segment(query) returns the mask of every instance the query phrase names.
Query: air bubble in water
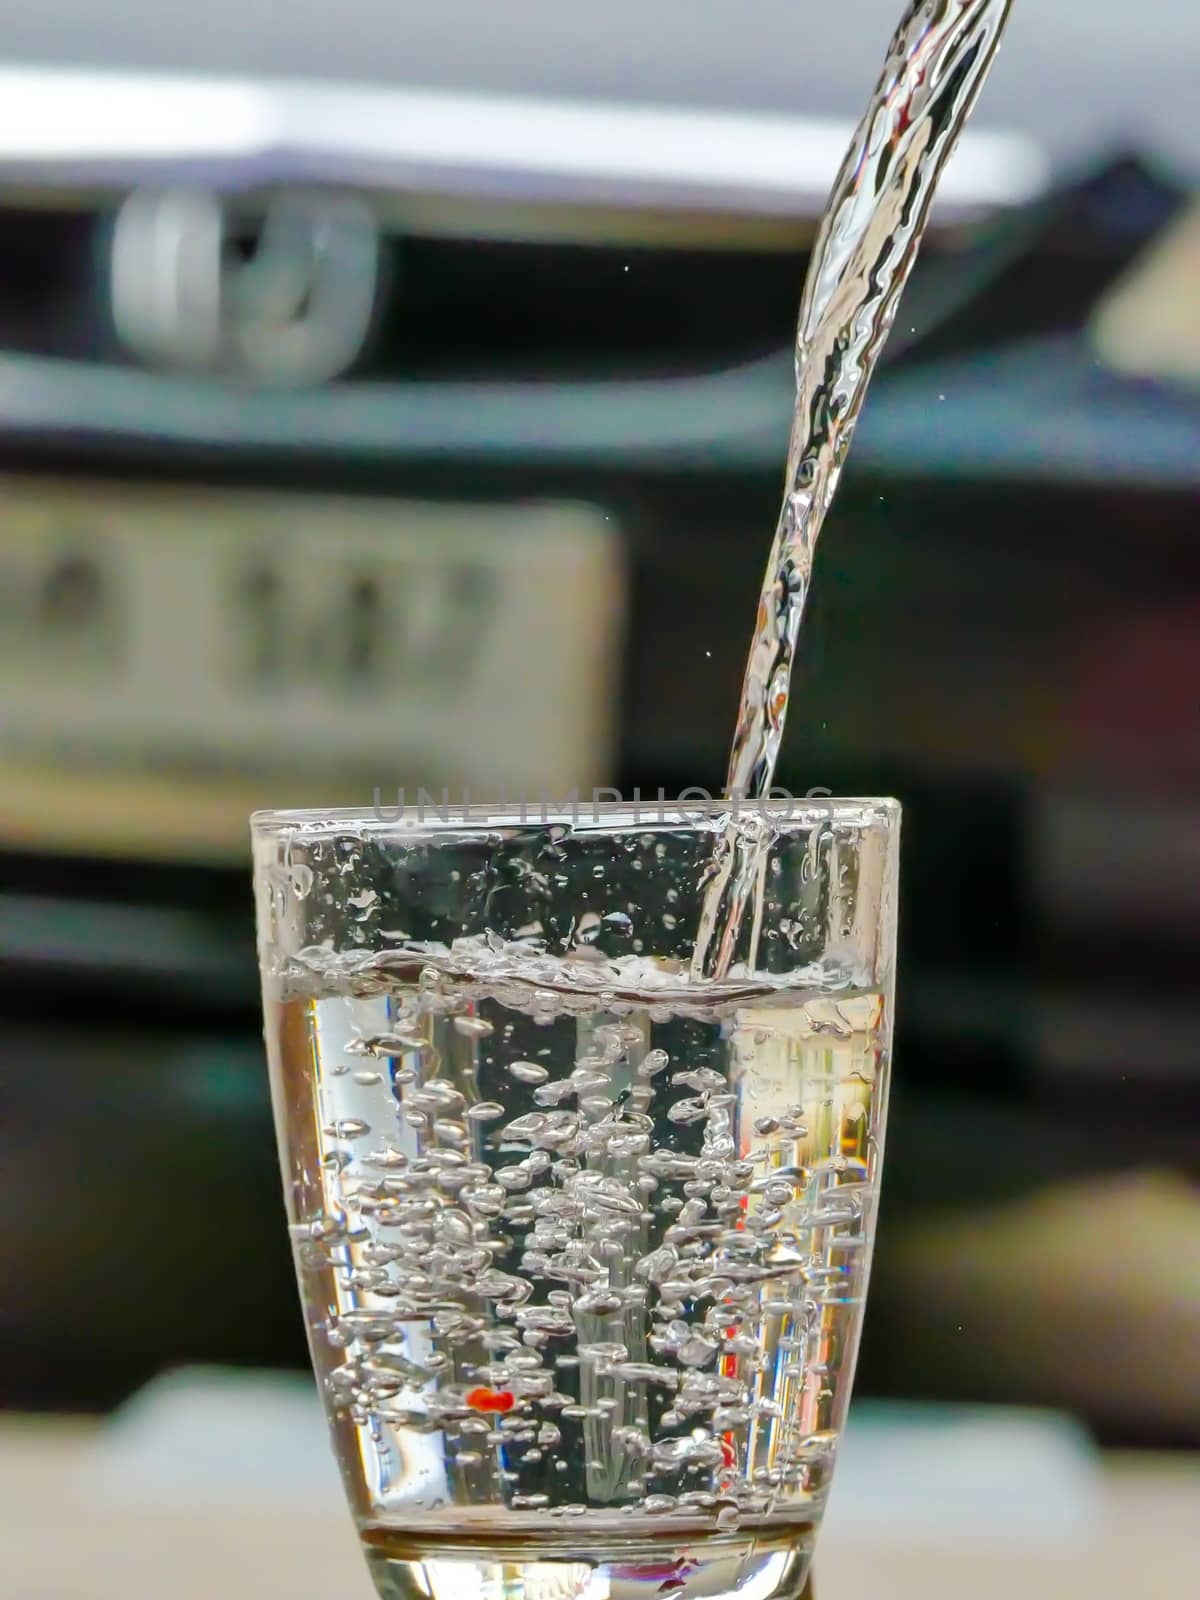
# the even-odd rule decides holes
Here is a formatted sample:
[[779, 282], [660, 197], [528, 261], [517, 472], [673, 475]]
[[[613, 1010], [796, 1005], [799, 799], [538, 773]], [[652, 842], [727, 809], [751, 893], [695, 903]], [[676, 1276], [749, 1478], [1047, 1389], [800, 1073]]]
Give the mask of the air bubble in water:
[[[391, 1056], [398, 1105], [387, 1096], [387, 1138], [342, 1143], [307, 1160], [304, 1183], [318, 1185], [326, 1222], [296, 1238], [314, 1333], [335, 1362], [337, 1408], [361, 1418], [403, 1483], [409, 1457], [397, 1430], [412, 1430], [445, 1455], [448, 1496], [556, 1515], [590, 1459], [618, 1465], [628, 1512], [680, 1510], [714, 1530], [722, 1513], [791, 1512], [791, 1496], [823, 1489], [779, 1418], [783, 1384], [819, 1380], [837, 1395], [838, 1372], [807, 1368], [813, 1315], [828, 1318], [835, 1342], [853, 1325], [865, 1250], [825, 1267], [795, 1230], [849, 1209], [833, 1191], [802, 1217], [792, 1208], [804, 1167], [775, 1165], [789, 1148], [765, 1139], [738, 1150], [751, 1116], [772, 1106], [777, 1136], [792, 1108], [822, 1106], [810, 1147], [811, 1172], [847, 1189], [850, 1167], [832, 1165], [847, 1127], [838, 1043], [801, 1032], [786, 1062], [768, 1055], [778, 1034], [752, 997], [714, 1011], [667, 991], [627, 989], [574, 952], [564, 960], [497, 942], [484, 953], [500, 970], [490, 978], [439, 970], [418, 990], [411, 968], [382, 980], [387, 1009], [360, 966], [350, 973], [346, 990], [318, 1000], [317, 1050], [350, 1032], [362, 1035], [353, 1082], [332, 1077], [342, 1049], [316, 1064], [323, 1124], [345, 1135], [393, 1077], [374, 1056]], [[760, 1425], [774, 1483], [750, 1483], [751, 1428]], [[873, 1085], [849, 1069], [853, 1094], [870, 1123]], [[448, 1048], [442, 1061], [424, 1030], [439, 1039], [489, 1040], [483, 1049]], [[806, 1015], [807, 1002], [772, 989], [765, 1004]], [[480, 1009], [496, 1019], [492, 1035], [471, 1029]], [[533, 981], [509, 982], [517, 962], [532, 963]], [[864, 1044], [881, 1009], [864, 1010]], [[858, 1230], [874, 1212], [857, 1199]], [[772, 1317], [795, 1331], [775, 1341]], [[749, 1101], [738, 1122], [735, 1092]]]
[[510, 1075], [519, 1082], [531, 1085], [540, 1085], [547, 1081], [549, 1074], [546, 1068], [533, 1062], [520, 1060], [509, 1063], [507, 1070]]
[[477, 1122], [490, 1121], [504, 1116], [505, 1112], [503, 1106], [495, 1102], [484, 1101], [475, 1104], [468, 1108], [465, 1114], [469, 1120]]
[[494, 1031], [494, 1024], [486, 1019], [478, 1016], [458, 1016], [453, 1019], [452, 1025], [456, 1032], [465, 1037], [477, 1039], [491, 1035]]

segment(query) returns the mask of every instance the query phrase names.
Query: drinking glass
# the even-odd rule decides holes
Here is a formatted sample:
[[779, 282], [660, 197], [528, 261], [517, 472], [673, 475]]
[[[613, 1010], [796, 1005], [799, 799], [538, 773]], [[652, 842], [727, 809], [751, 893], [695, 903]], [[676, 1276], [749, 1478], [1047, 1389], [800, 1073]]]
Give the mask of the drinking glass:
[[[379, 1594], [393, 1600], [691, 1600], [692, 1596], [785, 1600], [803, 1591], [848, 1404], [871, 1251], [884, 1131], [892, 1011], [899, 807], [886, 799], [778, 804], [588, 805], [553, 811], [263, 812], [252, 821], [267, 1043], [287, 1206], [312, 1356], [347, 1494]], [[750, 873], [748, 895], [724, 971], [692, 963], [702, 909], [733, 842]]]

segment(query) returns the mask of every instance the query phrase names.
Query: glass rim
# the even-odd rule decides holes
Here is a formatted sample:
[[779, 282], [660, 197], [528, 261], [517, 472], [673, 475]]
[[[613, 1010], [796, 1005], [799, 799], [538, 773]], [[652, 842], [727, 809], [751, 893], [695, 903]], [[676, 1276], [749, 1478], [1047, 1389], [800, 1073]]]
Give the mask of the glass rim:
[[902, 803], [894, 797], [779, 796], [762, 800], [735, 799], [646, 798], [612, 801], [581, 800], [478, 803], [458, 806], [431, 800], [411, 806], [337, 807], [257, 810], [248, 820], [253, 838], [350, 830], [370, 835], [399, 831], [414, 836], [448, 834], [495, 828], [547, 829], [565, 826], [577, 831], [602, 832], [628, 827], [713, 832], [717, 823], [758, 812], [779, 827], [794, 828], [828, 819], [864, 830], [876, 825], [895, 826], [901, 818]]

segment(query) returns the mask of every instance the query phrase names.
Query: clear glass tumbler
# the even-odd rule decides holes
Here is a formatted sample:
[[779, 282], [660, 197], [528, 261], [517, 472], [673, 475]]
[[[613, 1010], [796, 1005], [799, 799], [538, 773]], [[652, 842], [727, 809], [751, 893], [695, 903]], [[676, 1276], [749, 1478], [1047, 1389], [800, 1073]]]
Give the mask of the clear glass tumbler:
[[[559, 814], [261, 813], [252, 822], [266, 1029], [288, 1211], [312, 1353], [345, 1486], [379, 1593], [391, 1600], [607, 1600], [795, 1597], [803, 1590], [849, 1398], [873, 1236], [886, 1104], [893, 987], [899, 809], [891, 800], [852, 800], [751, 807], [582, 806]], [[705, 891], [732, 830], [751, 842], [752, 888], [725, 976], [695, 977], [691, 961]]]

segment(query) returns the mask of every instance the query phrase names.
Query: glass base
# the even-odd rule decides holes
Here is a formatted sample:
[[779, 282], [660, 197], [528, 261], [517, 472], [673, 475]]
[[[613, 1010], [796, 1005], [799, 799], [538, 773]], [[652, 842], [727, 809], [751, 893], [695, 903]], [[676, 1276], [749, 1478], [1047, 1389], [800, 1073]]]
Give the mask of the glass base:
[[369, 1566], [380, 1600], [735, 1600], [811, 1600], [809, 1577], [815, 1528], [791, 1526], [779, 1531], [749, 1531], [743, 1534], [666, 1538], [573, 1547], [568, 1534], [545, 1542], [528, 1538], [503, 1542], [438, 1539], [422, 1540], [388, 1530], [367, 1530], [363, 1537]]

